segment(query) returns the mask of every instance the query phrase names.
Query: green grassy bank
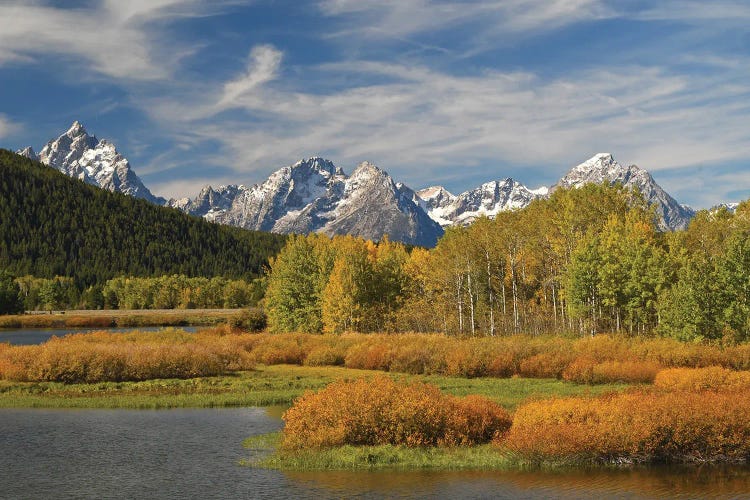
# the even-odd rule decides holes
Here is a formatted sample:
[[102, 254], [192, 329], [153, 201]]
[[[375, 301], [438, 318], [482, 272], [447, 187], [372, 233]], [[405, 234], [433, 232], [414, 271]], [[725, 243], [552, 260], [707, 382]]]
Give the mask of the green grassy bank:
[[[86, 384], [67, 384], [52, 382], [18, 382], [0, 381], [0, 407], [11, 408], [161, 408], [184, 407], [261, 406], [290, 404], [307, 390], [317, 390], [338, 379], [350, 379], [382, 373], [377, 371], [349, 369], [340, 367], [307, 367], [287, 365], [261, 366], [256, 369], [223, 376], [186, 379], [161, 379], [138, 382], [106, 382]], [[590, 394], [594, 395], [621, 390], [629, 386], [622, 384], [611, 384], [595, 386], [582, 385], [551, 379], [499, 378], [482, 378], [468, 379], [455, 377], [390, 374], [394, 378], [400, 380], [419, 380], [436, 385], [444, 392], [455, 395], [479, 394], [487, 396], [510, 410], [527, 399]]]

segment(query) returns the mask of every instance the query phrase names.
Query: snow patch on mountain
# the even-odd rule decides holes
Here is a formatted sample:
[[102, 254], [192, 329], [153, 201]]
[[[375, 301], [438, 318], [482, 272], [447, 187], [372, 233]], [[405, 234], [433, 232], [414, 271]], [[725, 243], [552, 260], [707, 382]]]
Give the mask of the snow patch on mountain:
[[56, 139], [49, 141], [37, 155], [30, 146], [18, 152], [19, 154], [38, 161], [58, 170], [67, 175], [85, 182], [111, 191], [145, 199], [153, 203], [162, 204], [164, 199], [155, 197], [145, 186], [133, 171], [127, 159], [121, 155], [113, 144], [105, 139], [101, 140], [89, 134], [80, 122], [75, 121], [67, 131]]
[[314, 157], [277, 170], [264, 182], [249, 188], [242, 186], [224, 186], [216, 190], [206, 186], [195, 199], [170, 200], [169, 205], [192, 214], [208, 218], [217, 222], [246, 228], [287, 234], [318, 232], [330, 235], [349, 234], [379, 241], [386, 233], [391, 240], [433, 247], [442, 233], [440, 226], [431, 220], [420, 206], [414, 202], [415, 193], [402, 184], [397, 185], [388, 174], [370, 162], [362, 162], [349, 177], [331, 162], [322, 158]]
[[442, 226], [457, 225], [468, 225], [481, 216], [494, 218], [499, 212], [524, 208], [534, 200], [546, 195], [546, 188], [532, 191], [510, 177], [503, 180], [490, 181], [478, 187], [455, 196], [440, 186], [435, 186], [423, 189], [417, 192], [426, 206], [430, 217]]
[[624, 166], [617, 162], [610, 153], [599, 153], [586, 161], [572, 168], [552, 189], [560, 188], [577, 188], [590, 183], [608, 183], [613, 185], [618, 183], [627, 188], [637, 189], [649, 204], [656, 207], [656, 211], [659, 218], [658, 225], [661, 230], [678, 230], [685, 229], [694, 215], [694, 210], [680, 204], [658, 185], [650, 174], [636, 165]]

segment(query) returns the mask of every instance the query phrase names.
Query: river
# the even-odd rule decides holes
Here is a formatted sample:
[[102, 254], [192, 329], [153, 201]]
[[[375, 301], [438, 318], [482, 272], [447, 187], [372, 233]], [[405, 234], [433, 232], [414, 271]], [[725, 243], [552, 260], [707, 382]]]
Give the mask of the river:
[[[46, 341], [53, 336], [61, 337], [68, 334], [77, 333], [86, 333], [96, 331], [105, 331], [115, 333], [123, 333], [133, 331], [158, 331], [168, 327], [110, 327], [106, 328], [68, 328], [48, 329], [32, 328], [10, 329], [0, 329], [0, 343], [9, 343], [15, 345], [29, 345], [40, 344]], [[181, 326], [179, 327], [174, 327], [191, 333], [195, 333], [199, 327]]]
[[282, 424], [276, 411], [254, 408], [234, 409], [110, 410], [64, 410], [12, 409], [0, 410], [0, 498], [201, 498], [425, 498], [557, 498], [574, 499], [628, 498], [750, 498], [750, 468], [656, 468], [604, 471], [433, 472], [415, 471], [342, 472], [282, 472], [241, 466], [238, 461], [251, 455], [240, 443], [248, 436], [278, 430]]

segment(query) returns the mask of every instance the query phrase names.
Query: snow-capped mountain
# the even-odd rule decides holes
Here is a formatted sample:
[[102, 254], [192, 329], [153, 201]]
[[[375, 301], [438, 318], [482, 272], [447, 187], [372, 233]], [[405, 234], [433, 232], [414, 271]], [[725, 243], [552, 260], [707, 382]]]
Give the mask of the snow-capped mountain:
[[[134, 173], [127, 159], [120, 154], [112, 143], [89, 134], [77, 120], [66, 132], [43, 147], [38, 154], [30, 146], [17, 153], [46, 164], [70, 176], [100, 187], [173, 207], [215, 222], [250, 229], [283, 233], [299, 233], [352, 234], [379, 241], [387, 233], [392, 240], [433, 247], [447, 225], [470, 225], [479, 216], [493, 217], [502, 211], [524, 208], [536, 199], [547, 197], [552, 190], [559, 188], [576, 188], [588, 183], [620, 183], [626, 187], [638, 189], [648, 202], [656, 206], [662, 230], [685, 229], [695, 212], [690, 207], [679, 204], [657, 184], [648, 172], [635, 165], [621, 166], [609, 153], [601, 153], [574, 167], [551, 188], [530, 189], [511, 178], [489, 182], [455, 196], [439, 185], [416, 191], [401, 183], [396, 184], [387, 173], [369, 162], [362, 162], [349, 177], [329, 160], [317, 157], [307, 159], [275, 171], [263, 183], [248, 187], [244, 185], [207, 186], [194, 198], [165, 200], [154, 196]], [[737, 204], [725, 204], [731, 212]]]
[[713, 213], [718, 211], [724, 209], [731, 213], [735, 213], [740, 204], [741, 203], [735, 202], [730, 202], [728, 203], [721, 203], [714, 206], [709, 209], [709, 212]]
[[588, 160], [574, 167], [551, 188], [576, 188], [589, 183], [599, 183], [608, 182], [612, 184], [619, 183], [628, 188], [634, 188], [638, 190], [649, 204], [655, 206], [660, 220], [659, 225], [661, 230], [680, 230], [686, 228], [695, 213], [691, 208], [681, 205], [657, 184], [648, 172], [635, 165], [626, 166], [619, 164], [610, 153], [599, 153]]
[[41, 162], [60, 171], [69, 176], [108, 190], [145, 199], [154, 203], [163, 204], [164, 200], [153, 195], [132, 170], [127, 159], [120, 154], [112, 143], [106, 140], [100, 140], [93, 136], [89, 135], [81, 123], [76, 120], [65, 133], [47, 143], [37, 155], [31, 146], [17, 152], [22, 155]]
[[483, 184], [479, 187], [454, 196], [441, 186], [434, 186], [420, 190], [416, 193], [422, 200], [430, 217], [442, 226], [457, 225], [468, 225], [481, 216], [493, 217], [502, 211], [524, 208], [535, 199], [543, 197], [547, 194], [547, 188], [541, 188], [533, 191], [511, 178], [493, 181]]
[[249, 188], [239, 185], [223, 186], [216, 191], [206, 186], [195, 199], [170, 200], [169, 205], [195, 215], [206, 217], [217, 222], [251, 229], [285, 233], [299, 233], [320, 232], [330, 235], [348, 233], [377, 241], [387, 234], [392, 240], [433, 247], [443, 231], [413, 200], [413, 191], [403, 186], [397, 186], [389, 175], [369, 162], [362, 162], [349, 178], [330, 161], [320, 158], [310, 158], [278, 170], [262, 183]]

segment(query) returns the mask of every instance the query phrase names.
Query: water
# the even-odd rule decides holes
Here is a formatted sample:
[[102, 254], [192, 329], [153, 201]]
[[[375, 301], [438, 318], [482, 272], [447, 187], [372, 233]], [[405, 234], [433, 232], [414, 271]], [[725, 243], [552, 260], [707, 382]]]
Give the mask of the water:
[[150, 411], [134, 410], [0, 410], [0, 498], [328, 498], [544, 498], [587, 499], [617, 498], [628, 499], [655, 498], [750, 498], [750, 468], [656, 468], [612, 471], [516, 472], [438, 472], [404, 471], [350, 472], [283, 472], [244, 467], [238, 464], [251, 453], [240, 445], [247, 436], [273, 431], [282, 427], [277, 412], [254, 408], [240, 409], [185, 409]]
[[[0, 343], [6, 342], [15, 345], [27, 345], [40, 344], [46, 341], [53, 336], [61, 337], [68, 334], [75, 333], [83, 333], [95, 331], [105, 331], [115, 333], [123, 333], [133, 331], [160, 331], [166, 327], [115, 327], [113, 328], [70, 328], [48, 329], [29, 328], [17, 329], [0, 329]], [[176, 327], [182, 330], [192, 333], [197, 331], [198, 327]]]

